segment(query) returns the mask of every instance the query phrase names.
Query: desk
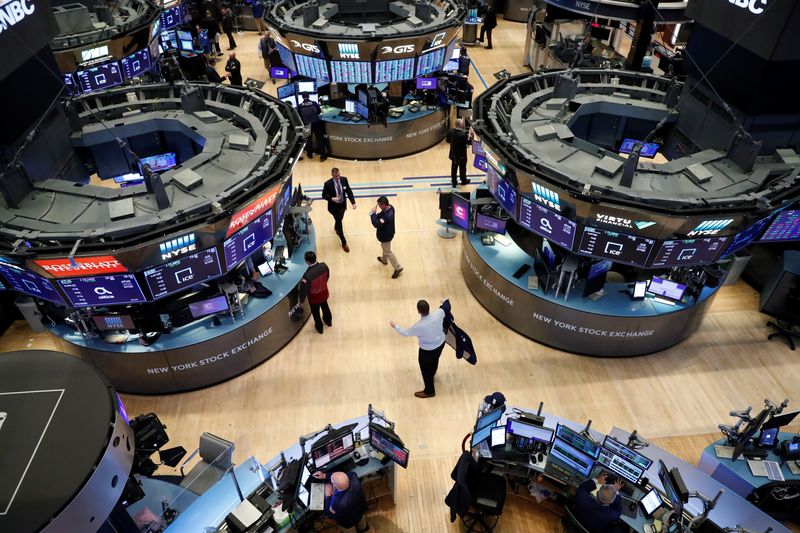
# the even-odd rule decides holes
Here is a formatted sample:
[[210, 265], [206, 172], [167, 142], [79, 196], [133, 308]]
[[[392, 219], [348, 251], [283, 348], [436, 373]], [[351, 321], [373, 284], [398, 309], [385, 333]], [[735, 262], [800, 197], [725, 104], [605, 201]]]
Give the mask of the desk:
[[[726, 490], [720, 498], [716, 507], [709, 513], [709, 521], [720, 528], [733, 527], [738, 524], [754, 531], [764, 531], [771, 526], [774, 533], [789, 533], [788, 529], [732, 491]], [[666, 451], [651, 445], [637, 451], [654, 462], [644, 473], [651, 485], [663, 493], [663, 488], [658, 477], [659, 459], [663, 461], [668, 468], [678, 467], [689, 491], [699, 491], [709, 498], [713, 498], [720, 490], [724, 490], [725, 486], [696, 467], [685, 462]], [[585, 426], [552, 414], [542, 413], [545, 418], [544, 426], [554, 430], [559, 423], [580, 432]], [[639, 509], [635, 518], [622, 515], [621, 520], [638, 532], [642, 531], [642, 525], [650, 522]], [[528, 471], [530, 478], [539, 475], [547, 479], [543, 467], [516, 463], [513, 467], [516, 472]], [[608, 435], [623, 443], [627, 442], [630, 433], [615, 427]], [[605, 435], [591, 428], [589, 432], [595, 441], [602, 443]], [[505, 424], [509, 413], [517, 407], [506, 405], [506, 411], [500, 419], [500, 424]], [[694, 513], [696, 500], [690, 500], [684, 507]], [[535, 409], [519, 408], [523, 410], [536, 413]], [[571, 494], [571, 490], [563, 489], [562, 494]], [[634, 495], [641, 496], [638, 487]]]
[[441, 106], [429, 111], [425, 106], [414, 113], [405, 105], [406, 109], [402, 116], [396, 118], [388, 117], [386, 127], [382, 124], [369, 124], [366, 120], [352, 121], [338, 117], [339, 108], [326, 108], [320, 116], [325, 123], [326, 129], [326, 136], [330, 144], [330, 156], [346, 159], [364, 159], [369, 160], [401, 157], [423, 151], [439, 143], [447, 135], [449, 108]]

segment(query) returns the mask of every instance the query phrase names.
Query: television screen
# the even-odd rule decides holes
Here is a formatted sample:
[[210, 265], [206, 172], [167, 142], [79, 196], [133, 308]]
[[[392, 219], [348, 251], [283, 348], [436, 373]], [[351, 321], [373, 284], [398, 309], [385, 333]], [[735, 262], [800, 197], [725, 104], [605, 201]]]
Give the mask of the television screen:
[[92, 318], [98, 330], [102, 331], [121, 330], [127, 330], [136, 329], [135, 325], [131, 316], [129, 315], [94, 315]]
[[676, 282], [657, 277], [653, 277], [648, 286], [647, 292], [656, 296], [665, 298], [674, 301], [679, 302], [683, 299], [687, 286]]
[[[661, 145], [657, 143], [643, 143], [643, 146], [640, 152], [640, 157], [650, 158], [654, 157]], [[630, 154], [637, 142], [643, 142], [633, 139], [625, 138], [622, 143], [619, 149], [620, 153]]]
[[479, 155], [475, 155], [473, 163], [473, 167], [484, 172], [488, 171], [489, 166], [486, 157]]
[[283, 66], [293, 71], [297, 72], [297, 69], [293, 53], [285, 47], [280, 44], [277, 44], [277, 49]]
[[212, 247], [172, 262], [163, 264], [148, 270], [143, 273], [154, 299], [158, 299], [222, 275], [216, 248]]
[[396, 81], [409, 80], [414, 78], [414, 57], [410, 58], [382, 61], [375, 62], [375, 83], [387, 83]]
[[143, 49], [122, 59], [121, 62], [122, 71], [125, 79], [130, 79], [141, 75], [148, 71], [151, 67], [150, 56], [147, 49]]
[[277, 94], [279, 99], [283, 99], [296, 94], [296, 85], [293, 83], [289, 83], [282, 86], [277, 87]]
[[292, 178], [290, 174], [283, 186], [283, 190], [277, 202], [276, 215], [275, 220], [277, 225], [283, 219], [286, 209], [290, 204], [292, 196]]
[[296, 83], [297, 87], [297, 91], [299, 94], [306, 93], [317, 93], [317, 87], [315, 81], [297, 81]]
[[757, 239], [761, 232], [769, 221], [769, 217], [765, 217], [759, 221], [734, 236], [725, 250], [720, 257], [726, 257], [747, 246]]
[[728, 237], [709, 237], [704, 238], [681, 240], [670, 240], [664, 241], [652, 264], [653, 267], [668, 267], [696, 265], [713, 263], [727, 241]]
[[228, 303], [226, 295], [221, 295], [213, 298], [189, 304], [189, 309], [193, 318], [199, 318], [214, 314], [228, 311]]
[[327, 62], [323, 59], [297, 54], [295, 58], [297, 69], [293, 69], [301, 75], [306, 77], [315, 79], [323, 84], [331, 83], [331, 79], [328, 73]]
[[180, 25], [182, 16], [181, 13], [181, 5], [175, 5], [174, 7], [166, 8], [162, 11], [161, 16], [161, 27], [166, 30], [174, 27]]
[[181, 39], [179, 41], [179, 46], [180, 50], [187, 52], [194, 52], [194, 48], [193, 44], [191, 40], [187, 40]]
[[270, 67], [270, 77], [277, 79], [289, 79], [289, 72], [288, 68], [284, 67]]
[[83, 70], [79, 70], [75, 73], [80, 86], [81, 92], [85, 93], [109, 88], [123, 83], [122, 73], [120, 69], [119, 64], [115, 61], [105, 63]]
[[245, 227], [223, 242], [226, 270], [230, 270], [251, 254], [255, 252], [265, 243], [273, 237], [272, 222], [272, 210], [267, 211]]
[[553, 242], [566, 249], [571, 250], [574, 242], [577, 225], [574, 221], [568, 219], [548, 209], [537, 204], [525, 197], [521, 197], [518, 222], [521, 226]]
[[445, 48], [440, 48], [430, 52], [426, 53], [419, 56], [417, 64], [416, 75], [418, 77], [441, 70], [443, 65], [446, 51]]
[[800, 240], [800, 210], [786, 210], [779, 213], [775, 218], [773, 222], [761, 236], [760, 242], [775, 242]]
[[437, 87], [437, 78], [426, 77], [416, 78], [416, 88], [422, 90], [435, 90]]
[[62, 305], [66, 305], [63, 299], [50, 281], [34, 273], [24, 269], [18, 266], [4, 261], [0, 261], [0, 272], [8, 283], [10, 289], [38, 298], [50, 301]]
[[485, 231], [489, 231], [500, 234], [506, 234], [506, 221], [478, 213], [476, 220], [476, 228]]
[[117, 274], [119, 275], [99, 276], [84, 278], [77, 278], [59, 279], [58, 282], [73, 307], [87, 307], [120, 305], [145, 302], [146, 300], [136, 279], [133, 274]]
[[176, 154], [172, 152], [160, 154], [146, 157], [140, 159], [139, 164], [140, 173], [144, 165], [149, 165], [152, 171], [157, 172], [170, 169], [177, 166], [176, 159]]
[[331, 61], [331, 81], [334, 83], [353, 83], [357, 84], [366, 83], [372, 83], [371, 63], [359, 61]]
[[[516, 218], [516, 208], [517, 194], [515, 189], [505, 180], [498, 177], [495, 197], [499, 202], [500, 204], [512, 218]], [[487, 181], [488, 179], [488, 172], [487, 174]]]
[[646, 264], [655, 243], [654, 239], [649, 239], [587, 226], [584, 231], [578, 251], [583, 254], [609, 259], [615, 262], [642, 266]]
[[469, 230], [469, 216], [470, 208], [469, 201], [457, 194], [452, 194], [452, 218], [454, 223], [465, 230]]
[[162, 31], [160, 34], [160, 40], [162, 45], [165, 50], [175, 48], [177, 47], [177, 39], [175, 31]]

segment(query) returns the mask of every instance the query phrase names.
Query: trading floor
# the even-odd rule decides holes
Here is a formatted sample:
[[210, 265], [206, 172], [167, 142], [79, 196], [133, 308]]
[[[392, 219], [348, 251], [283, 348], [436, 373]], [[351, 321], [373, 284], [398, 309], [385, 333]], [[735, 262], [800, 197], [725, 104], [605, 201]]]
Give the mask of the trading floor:
[[[407, 471], [399, 471], [396, 506], [385, 500], [367, 514], [373, 530], [380, 533], [457, 531], [460, 525], [449, 523], [449, 511], [442, 501], [452, 485], [450, 473], [460, 453], [462, 439], [471, 429], [478, 405], [485, 395], [501, 390], [511, 404], [534, 408], [543, 400], [545, 410], [579, 422], [592, 418], [592, 427], [604, 432], [615, 426], [631, 429], [695, 465], [703, 448], [721, 436], [716, 425], [729, 422], [728, 411], [752, 405], [758, 409], [764, 399], [797, 401], [800, 390], [800, 357], [781, 342], [767, 342], [766, 317], [758, 313], [758, 294], [743, 282], [721, 290], [698, 332], [686, 341], [662, 353], [636, 358], [589, 358], [556, 351], [518, 335], [494, 319], [471, 295], [459, 271], [460, 239], [444, 240], [437, 236], [437, 188], [449, 186], [448, 146], [445, 142], [424, 153], [389, 161], [301, 160], [293, 177], [311, 197], [318, 197], [322, 184], [336, 165], [357, 189], [357, 209], [348, 211], [343, 222], [351, 253], [342, 250], [323, 202], [315, 202], [312, 215], [316, 229], [319, 259], [329, 265], [333, 327], [318, 335], [311, 321], [278, 355], [246, 374], [211, 388], [170, 396], [122, 397], [131, 416], [154, 411], [167, 426], [172, 445], [195, 450], [200, 432], [207, 431], [236, 442], [235, 462], [252, 455], [267, 459], [297, 440], [297, 436], [364, 413], [369, 402], [392, 418], [412, 453]], [[477, 367], [457, 360], [449, 347], [440, 359], [435, 398], [419, 399], [413, 394], [422, 387], [415, 340], [398, 336], [387, 324], [390, 319], [406, 326], [418, 319], [414, 304], [422, 297], [434, 303], [449, 297], [457, 323], [472, 336], [478, 355]], [[521, 66], [525, 24], [501, 21], [494, 34], [494, 49], [471, 48], [473, 67], [469, 76], [476, 95], [494, 82], [493, 73], [504, 68], [515, 74], [527, 71]], [[407, 179], [415, 185], [389, 199], [396, 209], [397, 231], [392, 248], [405, 269], [399, 279], [391, 279], [392, 270], [375, 260], [380, 252], [368, 214], [381, 190], [368, 187]], [[557, 515], [521, 498], [510, 497], [496, 532], [562, 531]], [[31, 334], [26, 323], [20, 320], [2, 337], [3, 351], [58, 347], [50, 334]], [[244, 78], [266, 79], [266, 73], [256, 52], [258, 36], [253, 31], [236, 37]], [[483, 180], [473, 168], [473, 182]], [[264, 90], [276, 94], [268, 80]], [[800, 431], [796, 424], [785, 431]]]

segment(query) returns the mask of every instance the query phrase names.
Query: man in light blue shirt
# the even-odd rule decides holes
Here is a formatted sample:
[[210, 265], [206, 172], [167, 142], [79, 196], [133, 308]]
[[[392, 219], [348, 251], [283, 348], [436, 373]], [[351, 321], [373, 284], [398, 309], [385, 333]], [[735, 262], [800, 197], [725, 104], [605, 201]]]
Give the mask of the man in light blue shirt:
[[420, 320], [408, 329], [403, 328], [393, 321], [389, 321], [389, 325], [398, 333], [403, 336], [417, 336], [419, 341], [419, 353], [418, 360], [424, 383], [424, 390], [414, 393], [417, 398], [429, 398], [435, 396], [434, 377], [437, 371], [439, 359], [445, 343], [445, 336], [443, 325], [445, 314], [441, 307], [431, 313], [429, 303], [421, 299], [417, 303], [417, 310], [421, 316]]

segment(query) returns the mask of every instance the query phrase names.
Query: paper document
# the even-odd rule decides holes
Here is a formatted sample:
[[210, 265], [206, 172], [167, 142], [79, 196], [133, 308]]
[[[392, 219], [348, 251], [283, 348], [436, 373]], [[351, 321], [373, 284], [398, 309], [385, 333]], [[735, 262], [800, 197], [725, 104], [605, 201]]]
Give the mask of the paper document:
[[732, 459], [733, 455], [734, 448], [730, 446], [716, 445], [714, 446], [716, 457], [721, 458]]
[[760, 477], [767, 477], [767, 470], [764, 461], [747, 460], [748, 465], [753, 476]]

